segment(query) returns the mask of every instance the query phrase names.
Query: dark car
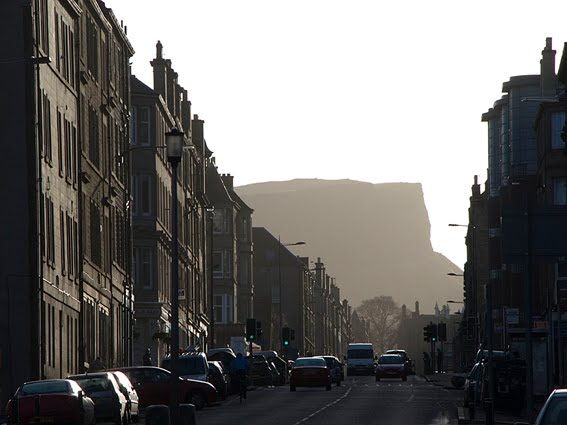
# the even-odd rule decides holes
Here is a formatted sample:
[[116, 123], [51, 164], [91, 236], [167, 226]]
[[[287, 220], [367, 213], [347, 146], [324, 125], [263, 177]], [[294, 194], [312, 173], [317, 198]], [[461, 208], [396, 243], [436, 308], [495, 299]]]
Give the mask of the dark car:
[[401, 356], [405, 363], [407, 375], [412, 374], [413, 372], [412, 361], [408, 356], [405, 350], [401, 349], [390, 349], [385, 352], [385, 354], [397, 354]]
[[535, 422], [535, 425], [550, 425], [567, 424], [567, 389], [556, 389], [551, 392], [539, 413]]
[[468, 407], [476, 402], [480, 401], [480, 383], [482, 368], [482, 364], [479, 362], [474, 365], [471, 370], [467, 376], [463, 387], [464, 393], [464, 407]]
[[[169, 405], [171, 392], [171, 374], [168, 370], [157, 367], [149, 366], [132, 366], [113, 369], [121, 371], [128, 377], [135, 387], [140, 400], [140, 407], [159, 404], [165, 405]], [[194, 404], [197, 409], [201, 409], [208, 405], [212, 405], [218, 402], [219, 397], [216, 389], [211, 383], [197, 380], [179, 378], [179, 401]]]
[[281, 385], [282, 381], [280, 374], [273, 361], [272, 360], [268, 360], [267, 362], [269, 367], [270, 367], [272, 377], [272, 381], [271, 385], [275, 386], [280, 385]]
[[229, 392], [231, 380], [229, 374], [225, 370], [221, 362], [219, 361], [209, 361], [209, 370], [210, 382], [214, 385], [222, 399], [225, 400]]
[[93, 401], [95, 405], [95, 415], [97, 421], [111, 420], [118, 425], [123, 424], [127, 424], [129, 420], [128, 401], [122, 392], [115, 377], [111, 372], [99, 372], [68, 376], [68, 379], [77, 382], [84, 391]]
[[255, 358], [250, 367], [249, 376], [252, 385], [257, 386], [269, 386], [273, 385], [273, 373], [267, 361], [259, 358]]
[[327, 391], [330, 391], [332, 385], [330, 372], [325, 361], [322, 357], [301, 357], [296, 360], [290, 376], [290, 391], [296, 391], [296, 387], [325, 387]]
[[400, 378], [406, 382], [408, 373], [405, 360], [398, 354], [384, 354], [379, 357], [376, 367], [375, 375], [376, 381], [380, 381], [381, 378]]
[[[48, 423], [64, 425], [93, 425], [95, 421], [95, 409], [93, 400], [85, 395], [83, 390], [75, 381], [64, 379], [56, 379], [52, 380], [32, 381], [23, 384], [16, 392], [13, 399], [9, 401], [6, 407], [7, 418], [2, 418], [7, 423], [24, 425], [36, 423]], [[16, 418], [16, 410], [18, 413]]]
[[230, 370], [230, 366], [232, 362], [236, 357], [235, 353], [230, 349], [227, 348], [223, 349], [211, 349], [207, 354], [207, 361], [219, 361], [222, 363], [225, 370], [228, 371]]
[[343, 368], [342, 364], [337, 357], [333, 356], [323, 356], [328, 367], [331, 375], [332, 383], [336, 383], [337, 386], [340, 386], [343, 379]]

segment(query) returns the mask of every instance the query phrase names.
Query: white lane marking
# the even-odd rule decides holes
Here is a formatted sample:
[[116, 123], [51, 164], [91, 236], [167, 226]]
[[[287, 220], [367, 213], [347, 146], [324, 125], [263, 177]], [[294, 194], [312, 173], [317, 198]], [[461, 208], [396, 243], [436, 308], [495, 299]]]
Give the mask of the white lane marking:
[[406, 402], [410, 402], [414, 399], [414, 395], [413, 392], [407, 401], [406, 399]]
[[334, 401], [322, 407], [322, 408], [306, 417], [295, 423], [294, 425], [298, 425], [302, 423], [307, 421], [315, 416], [319, 413], [331, 406], [335, 404], [348, 396], [348, 395], [352, 389], [353, 388], [349, 388], [345, 393], [345, 394], [338, 398]]

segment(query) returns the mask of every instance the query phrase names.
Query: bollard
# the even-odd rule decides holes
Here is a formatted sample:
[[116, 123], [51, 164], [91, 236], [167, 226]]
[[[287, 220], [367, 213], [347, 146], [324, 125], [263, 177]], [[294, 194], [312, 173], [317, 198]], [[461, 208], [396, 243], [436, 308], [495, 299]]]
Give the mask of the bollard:
[[170, 425], [170, 418], [169, 407], [165, 405], [151, 405], [146, 408], [145, 425]]
[[181, 404], [180, 407], [180, 424], [178, 425], [196, 425], [195, 406], [192, 404]]
[[493, 400], [491, 399], [486, 399], [484, 404], [485, 406], [485, 424], [488, 425], [494, 425], [494, 407]]

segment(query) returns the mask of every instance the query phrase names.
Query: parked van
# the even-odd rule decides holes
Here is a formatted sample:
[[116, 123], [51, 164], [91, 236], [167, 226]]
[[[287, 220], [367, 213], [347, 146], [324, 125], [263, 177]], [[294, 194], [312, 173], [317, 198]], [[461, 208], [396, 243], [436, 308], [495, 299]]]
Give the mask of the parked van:
[[376, 355], [375, 357], [372, 343], [350, 343], [347, 348], [347, 356], [345, 357], [347, 368], [347, 376], [350, 376], [358, 374], [367, 375], [374, 375], [375, 371], [375, 365]]
[[[180, 377], [186, 379], [191, 379], [208, 382], [209, 378], [209, 367], [207, 358], [203, 352], [190, 352], [186, 353], [180, 354], [178, 360], [178, 372]], [[171, 370], [171, 360], [169, 355], [162, 362], [162, 368], [169, 370]]]

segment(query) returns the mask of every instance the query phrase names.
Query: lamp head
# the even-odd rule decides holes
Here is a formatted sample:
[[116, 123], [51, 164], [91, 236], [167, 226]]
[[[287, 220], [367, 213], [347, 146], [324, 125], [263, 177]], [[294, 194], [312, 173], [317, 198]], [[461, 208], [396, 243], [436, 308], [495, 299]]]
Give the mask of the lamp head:
[[184, 133], [180, 131], [175, 127], [171, 129], [171, 131], [166, 133], [165, 136], [166, 150], [168, 161], [171, 163], [177, 163], [181, 160], [183, 145]]

